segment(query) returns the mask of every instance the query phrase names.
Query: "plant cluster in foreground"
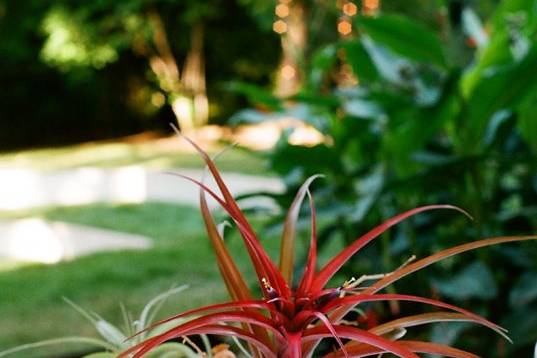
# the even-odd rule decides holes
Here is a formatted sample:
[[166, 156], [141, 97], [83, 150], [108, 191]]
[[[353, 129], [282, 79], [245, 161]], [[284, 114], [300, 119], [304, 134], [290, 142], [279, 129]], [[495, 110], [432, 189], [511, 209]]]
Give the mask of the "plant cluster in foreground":
[[[160, 321], [157, 326], [179, 318], [192, 317], [189, 321], [178, 325], [140, 343], [121, 353], [119, 357], [141, 357], [166, 341], [183, 336], [202, 334], [212, 334], [238, 337], [248, 343], [247, 347], [253, 357], [285, 358], [311, 357], [320, 341], [326, 338], [336, 339], [337, 348], [325, 357], [363, 357], [389, 353], [406, 358], [417, 358], [419, 353], [435, 354], [450, 357], [478, 357], [473, 354], [456, 348], [431, 342], [407, 340], [402, 339], [406, 328], [429, 323], [455, 321], [473, 322], [489, 328], [509, 340], [504, 329], [482, 317], [466, 310], [434, 299], [410, 295], [382, 293], [384, 288], [410, 274], [448, 257], [477, 248], [509, 242], [536, 239], [536, 236], [518, 237], [499, 237], [472, 242], [441, 251], [428, 257], [408, 263], [386, 275], [379, 275], [370, 286], [362, 286], [363, 279], [352, 279], [337, 287], [327, 287], [328, 282], [353, 255], [391, 227], [410, 216], [433, 209], [453, 209], [466, 214], [462, 209], [448, 205], [434, 205], [419, 207], [393, 217], [354, 241], [321, 268], [317, 268], [316, 231], [316, 218], [315, 209], [309, 186], [316, 177], [309, 178], [299, 190], [288, 212], [283, 231], [279, 265], [275, 264], [264, 250], [247, 220], [223, 181], [214, 163], [202, 149], [192, 143], [204, 159], [220, 191], [221, 197], [201, 182], [185, 177], [200, 186], [200, 205], [210, 241], [216, 254], [218, 266], [232, 301], [194, 309]], [[215, 199], [233, 220], [241, 235], [255, 271], [263, 295], [261, 299], [254, 298], [243, 277], [230, 255], [209, 211], [206, 200], [206, 193]], [[349, 324], [342, 320], [352, 309], [373, 301], [407, 301], [429, 305], [443, 310], [437, 312], [421, 314], [400, 318], [371, 327]], [[311, 240], [307, 259], [300, 282], [294, 287], [293, 280], [295, 228], [301, 205], [307, 195], [309, 200], [311, 215]]]

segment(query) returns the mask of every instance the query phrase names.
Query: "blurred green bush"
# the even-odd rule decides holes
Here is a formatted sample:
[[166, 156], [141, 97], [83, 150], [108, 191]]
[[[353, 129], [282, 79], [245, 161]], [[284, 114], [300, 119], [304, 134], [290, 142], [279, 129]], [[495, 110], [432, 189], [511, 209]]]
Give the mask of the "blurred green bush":
[[[284, 195], [257, 193], [272, 196], [282, 208], [288, 207], [299, 185], [311, 174], [324, 173], [327, 180], [317, 182], [315, 194], [321, 224], [320, 245], [329, 247], [339, 238], [347, 242], [390, 216], [418, 205], [437, 203], [450, 203], [466, 209], [474, 216], [474, 222], [449, 213], [423, 215], [391, 231], [379, 247], [370, 247], [348, 267], [349, 276], [388, 271], [398, 266], [411, 254], [422, 256], [440, 248], [477, 238], [499, 235], [534, 233], [537, 227], [537, 80], [537, 1], [508, 0], [502, 2], [484, 24], [471, 8], [440, 9], [435, 30], [409, 17], [386, 13], [376, 17], [358, 17], [354, 23], [360, 35], [323, 46], [316, 51], [307, 69], [306, 84], [300, 93], [290, 98], [267, 100], [255, 86], [235, 85], [235, 89], [246, 95], [254, 103], [263, 98], [263, 107], [273, 108], [271, 113], [249, 109], [235, 113], [235, 123], [287, 117], [297, 118], [313, 126], [325, 136], [325, 142], [311, 147], [289, 144], [289, 133], [280, 140], [270, 154], [270, 167], [286, 181], [287, 191]], [[459, 302], [506, 326], [514, 340], [514, 345], [505, 346], [492, 336], [482, 335], [465, 326], [443, 327], [430, 333], [442, 341], [459, 339], [463, 346], [488, 357], [530, 356], [537, 332], [536, 285], [537, 249], [530, 244], [492, 249], [454, 259], [423, 274], [409, 284], [416, 293], [432, 293]], [[338, 75], [349, 65], [359, 85], [349, 85]]]
[[152, 55], [157, 52], [155, 42], [156, 31], [151, 19], [156, 17], [168, 42], [168, 49], [183, 74], [187, 56], [192, 47], [191, 34], [196, 23], [203, 24], [205, 39], [201, 53], [204, 59], [207, 95], [210, 101], [209, 114], [211, 123], [222, 123], [237, 109], [247, 104], [243, 100], [225, 90], [225, 82], [237, 77], [257, 83], [267, 83], [278, 61], [279, 45], [277, 36], [261, 26], [259, 21], [242, 0], [219, 0], [210, 2], [157, 0], [107, 1], [30, 0], [24, 1], [0, 0], [0, 122], [0, 149], [62, 144], [105, 138], [112, 138], [145, 131], [170, 131], [169, 123], [176, 120], [167, 99], [167, 92], [151, 68]]

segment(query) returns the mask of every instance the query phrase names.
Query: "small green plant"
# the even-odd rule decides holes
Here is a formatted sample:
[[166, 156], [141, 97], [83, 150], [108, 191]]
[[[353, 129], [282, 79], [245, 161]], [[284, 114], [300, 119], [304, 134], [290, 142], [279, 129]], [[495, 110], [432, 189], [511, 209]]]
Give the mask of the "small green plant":
[[[134, 345], [159, 334], [166, 330], [166, 326], [162, 326], [155, 329], [146, 329], [152, 323], [163, 303], [171, 296], [185, 290], [188, 286], [182, 285], [160, 294], [152, 299], [145, 305], [138, 318], [134, 320], [122, 305], [122, 309], [124, 330], [121, 330], [94, 312], [84, 309], [68, 299], [64, 300], [91, 323], [101, 338], [82, 337], [76, 336], [57, 338], [24, 345], [0, 352], [0, 357], [5, 357], [19, 352], [39, 349], [48, 346], [71, 344], [82, 344], [95, 347], [104, 351], [87, 355], [83, 358], [114, 358], [122, 351]], [[195, 358], [199, 355], [186, 344], [173, 342], [161, 345], [147, 356], [154, 358]], [[210, 352], [211, 347], [206, 336], [202, 337], [206, 350]], [[135, 338], [130, 340], [126, 339], [134, 333], [145, 329], [146, 330]], [[194, 349], [199, 350], [197, 346], [191, 345]]]
[[[335, 287], [327, 287], [331, 279], [352, 256], [391, 227], [409, 217], [422, 212], [437, 209], [453, 209], [468, 215], [462, 209], [449, 205], [434, 205], [419, 207], [393, 217], [357, 239], [321, 268], [317, 268], [316, 213], [309, 187], [318, 176], [310, 177], [299, 190], [288, 212], [283, 231], [279, 265], [273, 262], [260, 243], [255, 233], [223, 181], [214, 163], [203, 150], [191, 142], [204, 159], [222, 195], [217, 194], [200, 181], [179, 175], [197, 184], [200, 188], [200, 204], [208, 235], [216, 254], [217, 263], [232, 301], [194, 309], [159, 322], [148, 329], [196, 315], [192, 319], [136, 344], [122, 352], [119, 357], [144, 357], [165, 342], [179, 337], [200, 334], [213, 334], [238, 337], [248, 343], [249, 354], [254, 357], [287, 358], [311, 357], [322, 339], [330, 338], [336, 341], [339, 347], [325, 357], [362, 357], [390, 353], [403, 358], [418, 358], [417, 353], [437, 354], [452, 357], [478, 357], [473, 354], [445, 345], [429, 342], [403, 339], [407, 328], [430, 323], [457, 321], [475, 322], [489, 328], [509, 340], [504, 329], [480, 316], [461, 308], [433, 299], [402, 294], [380, 293], [385, 288], [410, 274], [446, 258], [471, 250], [496, 244], [537, 239], [537, 236], [517, 237], [498, 237], [468, 243], [438, 252], [428, 257], [408, 262], [389, 274], [353, 278]], [[214, 198], [231, 217], [241, 235], [252, 262], [263, 297], [256, 300], [227, 249], [207, 206], [206, 193]], [[445, 311], [421, 314], [400, 318], [371, 327], [350, 324], [343, 320], [350, 311], [371, 302], [404, 301], [426, 304]], [[302, 276], [297, 285], [293, 285], [295, 228], [301, 205], [308, 196], [311, 213], [311, 234], [309, 252]], [[131, 338], [136, 339], [146, 331], [142, 330]], [[373, 282], [369, 287], [362, 284], [368, 280]]]

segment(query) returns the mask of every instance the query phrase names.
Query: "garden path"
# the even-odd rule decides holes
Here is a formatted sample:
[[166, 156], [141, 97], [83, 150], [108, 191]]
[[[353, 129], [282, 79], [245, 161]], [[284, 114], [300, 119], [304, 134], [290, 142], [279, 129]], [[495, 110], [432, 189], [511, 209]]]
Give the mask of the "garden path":
[[[195, 184], [171, 174], [149, 170], [141, 166], [127, 166], [111, 169], [85, 167], [76, 169], [51, 172], [41, 171], [30, 169], [6, 169], [0, 168], [0, 210], [22, 210], [40, 206], [81, 205], [99, 202], [124, 203], [138, 203], [148, 201], [157, 201], [189, 204], [197, 206], [199, 202], [199, 192]], [[234, 195], [257, 191], [281, 192], [285, 187], [279, 178], [257, 176], [234, 173], [223, 173], [222, 176]], [[174, 172], [199, 180], [203, 176], [203, 171], [199, 169], [178, 169]], [[210, 187], [215, 188], [214, 182], [208, 181]], [[261, 199], [256, 199], [255, 203], [260, 204]]]
[[[0, 169], [0, 210], [20, 210], [43, 206], [80, 205], [102, 202], [117, 203], [141, 203], [147, 201], [156, 201], [186, 204], [198, 206], [199, 192], [195, 184], [173, 175], [149, 170], [139, 166], [129, 166], [115, 169], [85, 168], [55, 172], [44, 172], [28, 169]], [[50, 263], [73, 258], [99, 251], [128, 248], [140, 249], [149, 247], [151, 240], [140, 236], [83, 226], [57, 222], [50, 222], [37, 218], [28, 218], [19, 220], [5, 220], [0, 223], [0, 258], [4, 257]], [[223, 173], [223, 178], [234, 195], [258, 191], [281, 192], [284, 188], [283, 183], [277, 178], [263, 177], [233, 173]], [[204, 171], [197, 169], [179, 169], [175, 171], [198, 180], [202, 177]], [[271, 201], [255, 198], [240, 203], [244, 206], [261, 205], [270, 207]], [[215, 184], [208, 180], [208, 186], [215, 189]], [[213, 200], [209, 200], [209, 206], [217, 206]]]

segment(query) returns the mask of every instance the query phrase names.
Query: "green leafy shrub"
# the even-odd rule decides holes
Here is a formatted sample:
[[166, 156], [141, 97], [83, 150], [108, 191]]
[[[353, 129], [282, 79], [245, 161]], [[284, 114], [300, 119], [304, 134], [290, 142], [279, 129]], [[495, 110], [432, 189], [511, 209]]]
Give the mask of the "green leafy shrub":
[[[354, 239], [353, 235], [397, 213], [425, 203], [450, 202], [469, 209], [475, 217], [473, 226], [465, 225], [457, 216], [449, 219], [425, 215], [385, 236], [381, 249], [368, 249], [370, 259], [351, 261], [349, 271], [380, 272], [381, 266], [394, 265], [394, 257], [408, 251], [417, 255], [428, 254], [431, 250], [459, 243], [469, 237], [533, 232], [536, 227], [537, 173], [537, 121], [535, 114], [537, 99], [537, 18], [534, 11], [537, 1], [502, 1], [494, 14], [482, 25], [478, 16], [469, 8], [463, 9], [460, 26], [449, 22], [448, 14], [439, 12], [438, 28], [434, 30], [404, 16], [385, 14], [374, 17], [358, 17], [355, 23], [360, 36], [328, 45], [318, 50], [312, 60], [306, 86], [293, 98], [277, 99], [269, 114], [252, 110], [238, 112], [233, 119], [237, 122], [292, 116], [312, 125], [326, 137], [325, 142], [311, 147], [290, 144], [287, 135], [283, 137], [271, 152], [269, 158], [271, 168], [285, 179], [287, 190], [284, 195], [260, 194], [272, 196], [284, 212], [298, 187], [311, 175], [322, 172], [328, 179], [316, 187], [319, 223], [319, 247], [321, 251], [339, 238], [348, 243]], [[537, 332], [537, 311], [531, 304], [537, 299], [532, 278], [537, 270], [537, 250], [521, 246], [494, 250], [474, 255], [472, 261], [455, 259], [428, 275], [416, 275], [415, 293], [431, 292], [457, 302], [467, 302], [472, 307], [495, 317], [520, 338], [505, 354], [530, 354]], [[454, 332], [468, 346], [492, 356], [500, 349], [496, 341], [485, 339], [473, 340], [470, 335], [460, 335], [465, 329]], [[340, 65], [350, 65], [359, 82], [359, 86], [336, 87], [332, 80]], [[245, 86], [241, 90], [256, 104], [257, 98]], [[263, 100], [264, 108], [271, 102]]]

